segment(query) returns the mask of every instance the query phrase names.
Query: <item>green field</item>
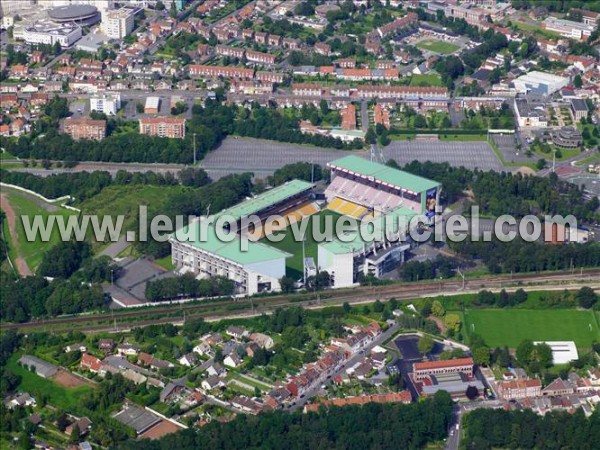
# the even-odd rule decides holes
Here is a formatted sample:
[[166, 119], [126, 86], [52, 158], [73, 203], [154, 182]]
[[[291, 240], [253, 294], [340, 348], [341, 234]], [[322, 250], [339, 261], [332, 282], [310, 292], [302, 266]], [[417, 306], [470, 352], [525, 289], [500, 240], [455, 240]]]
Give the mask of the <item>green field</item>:
[[[266, 239], [259, 241], [294, 255], [286, 260], [286, 271], [288, 276], [298, 279], [302, 277], [303, 266], [302, 255], [302, 241], [296, 242], [289, 226], [287, 229], [275, 234], [284, 234], [284, 238], [279, 242], [270, 242]], [[317, 253], [318, 255], [318, 246], [316, 241], [314, 240], [312, 231], [314, 226], [318, 226], [317, 230], [325, 230], [325, 225], [324, 218], [327, 216], [332, 216], [334, 225], [336, 218], [340, 217], [339, 214], [329, 210], [324, 210], [308, 218], [310, 219], [306, 231], [305, 251], [306, 257], [312, 257], [318, 267]], [[317, 225], [312, 224], [316, 222]]]
[[465, 331], [470, 334], [474, 332], [482, 337], [488, 346], [493, 347], [507, 346], [511, 348], [516, 348], [522, 340], [529, 339], [536, 341], [548, 340], [553, 341], [574, 341], [579, 348], [590, 348], [592, 341], [600, 339], [600, 331], [597, 318], [592, 311], [584, 311], [560, 309], [546, 310], [492, 309], [477, 309], [464, 312], [465, 324]]
[[[7, 196], [8, 200], [16, 215], [16, 228], [17, 236], [15, 242], [15, 237], [11, 235], [11, 242], [9, 254], [14, 263], [17, 253], [24, 258], [30, 269], [34, 271], [41, 262], [44, 252], [60, 241], [60, 235], [58, 230], [55, 226], [48, 242], [43, 242], [38, 235], [35, 241], [29, 242], [26, 237], [21, 216], [28, 216], [31, 224], [34, 217], [38, 215], [42, 217], [45, 224], [50, 215], [54, 215], [66, 217], [76, 214], [76, 212], [62, 208], [57, 205], [58, 209], [52, 212], [48, 211], [35, 202], [18, 194], [13, 190], [5, 188], [2, 193]], [[4, 228], [5, 236], [9, 235], [8, 221], [4, 221]]]
[[440, 87], [444, 85], [440, 76], [435, 74], [413, 74], [411, 78], [409, 86], [416, 87]]
[[454, 44], [447, 42], [439, 40], [433, 39], [427, 39], [417, 43], [415, 46], [420, 49], [437, 53], [442, 54], [450, 54], [455, 52], [461, 48]]
[[75, 412], [79, 409], [79, 405], [82, 397], [93, 390], [91, 386], [84, 385], [74, 388], [67, 388], [63, 387], [51, 380], [43, 378], [19, 365], [17, 361], [20, 355], [13, 355], [5, 367], [22, 378], [19, 386], [19, 391], [29, 393], [35, 397], [39, 397], [43, 394], [47, 396], [48, 403], [54, 406], [70, 412]]
[[487, 134], [473, 135], [468, 135], [460, 134], [456, 135], [450, 134], [442, 134], [438, 136], [440, 141], [487, 141]]

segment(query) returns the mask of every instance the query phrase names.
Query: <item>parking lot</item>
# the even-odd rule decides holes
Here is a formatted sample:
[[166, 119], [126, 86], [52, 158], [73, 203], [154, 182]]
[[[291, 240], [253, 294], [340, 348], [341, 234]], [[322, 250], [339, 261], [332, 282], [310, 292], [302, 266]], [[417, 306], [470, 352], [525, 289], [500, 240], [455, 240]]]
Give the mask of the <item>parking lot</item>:
[[528, 158], [525, 153], [525, 150], [521, 150], [517, 156], [516, 139], [514, 135], [495, 135], [492, 137], [494, 141], [498, 146], [499, 151], [501, 152], [505, 161], [511, 163], [517, 163], [534, 162], [536, 158]]
[[219, 147], [208, 154], [200, 164], [209, 174], [211, 178], [216, 179], [231, 173], [254, 172], [257, 177], [262, 178], [272, 174], [277, 169], [287, 164], [298, 162], [312, 162], [323, 167], [328, 162], [352, 154], [360, 156], [366, 156], [366, 151], [348, 151], [320, 148], [255, 139], [227, 137]]
[[504, 167], [495, 154], [493, 150], [487, 142], [455, 142], [433, 141], [394, 141], [383, 150], [386, 159], [394, 159], [398, 164], [403, 165], [416, 160], [423, 162], [427, 161], [438, 162], [448, 162], [450, 165], [458, 167], [463, 166], [468, 169], [495, 170], [502, 170]]

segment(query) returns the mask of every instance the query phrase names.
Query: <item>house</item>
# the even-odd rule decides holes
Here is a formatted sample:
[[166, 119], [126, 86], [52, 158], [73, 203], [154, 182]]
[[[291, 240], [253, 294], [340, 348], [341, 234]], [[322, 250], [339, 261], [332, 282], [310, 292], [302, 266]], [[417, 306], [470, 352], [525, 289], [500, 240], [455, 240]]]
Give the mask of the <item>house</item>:
[[81, 418], [76, 420], [66, 427], [65, 432], [66, 434], [71, 435], [76, 427], [78, 428], [80, 436], [89, 432], [90, 428], [91, 430], [92, 423], [90, 419], [86, 417]]
[[245, 349], [247, 356], [253, 358], [256, 352], [260, 349], [259, 345], [254, 342], [252, 342], [248, 344]]
[[255, 415], [261, 412], [264, 406], [253, 400], [245, 396], [235, 396], [231, 401], [232, 406], [241, 410], [244, 412], [249, 413]]
[[9, 401], [7, 405], [8, 408], [11, 409], [18, 407], [36, 406], [36, 402], [35, 398], [31, 396], [27, 393], [19, 394]]
[[220, 333], [212, 333], [202, 338], [202, 340], [211, 346], [217, 345], [222, 343], [224, 339], [223, 338]]
[[314, 45], [314, 49], [316, 53], [326, 56], [330, 55], [331, 53], [331, 47], [327, 44], [320, 42], [319, 42]]
[[123, 356], [137, 356], [140, 351], [140, 347], [136, 345], [125, 343], [117, 345], [117, 351], [118, 355]]
[[242, 363], [242, 359], [234, 352], [233, 352], [227, 356], [223, 361], [223, 365], [227, 366], [234, 368], [237, 367]]
[[226, 334], [232, 337], [237, 340], [241, 340], [249, 335], [248, 331], [243, 328], [244, 327], [233, 326], [229, 326], [226, 331]]
[[88, 370], [97, 374], [102, 365], [101, 360], [94, 356], [84, 353], [82, 356], [80, 363], [80, 367]]
[[207, 367], [206, 371], [209, 376], [215, 376], [224, 377], [227, 373], [227, 371], [221, 364], [214, 362], [212, 364]]
[[518, 380], [505, 381], [497, 383], [497, 390], [500, 397], [504, 399], [522, 399], [530, 397], [537, 397], [541, 395], [541, 381], [538, 379], [516, 379]]
[[198, 362], [198, 359], [194, 353], [192, 352], [193, 353], [188, 353], [183, 356], [179, 359], [179, 363], [182, 365], [186, 366], [191, 367], [195, 366]]
[[542, 395], [551, 396], [556, 396], [569, 395], [575, 393], [575, 388], [571, 383], [560, 378], [558, 378], [553, 381], [545, 388], [541, 390]]
[[99, 350], [101, 350], [105, 352], [111, 352], [114, 347], [114, 341], [111, 339], [100, 339], [98, 342], [98, 346]]
[[174, 396], [186, 389], [184, 382], [180, 380], [173, 381], [175, 382], [170, 382], [164, 387], [159, 396], [159, 400], [164, 403]]
[[197, 353], [202, 356], [203, 355], [210, 355], [208, 356], [214, 355], [214, 352], [210, 345], [206, 342], [201, 342], [193, 348], [193, 352]]
[[272, 338], [269, 336], [265, 334], [261, 333], [252, 333], [249, 337], [252, 342], [254, 342], [260, 346], [261, 348], [269, 350], [274, 347], [274, 342]]
[[202, 381], [201, 384], [202, 389], [206, 391], [210, 391], [217, 388], [221, 388], [225, 386], [225, 384], [221, 378], [215, 375], [211, 376], [210, 376]]
[[34, 413], [35, 414], [31, 414], [28, 418], [31, 423], [36, 426], [40, 425], [42, 421], [42, 419], [39, 415]]
[[80, 343], [74, 343], [76, 344], [71, 344], [66, 346], [64, 350], [68, 353], [74, 351], [78, 351], [82, 352], [82, 353], [87, 351], [87, 347], [84, 344]]

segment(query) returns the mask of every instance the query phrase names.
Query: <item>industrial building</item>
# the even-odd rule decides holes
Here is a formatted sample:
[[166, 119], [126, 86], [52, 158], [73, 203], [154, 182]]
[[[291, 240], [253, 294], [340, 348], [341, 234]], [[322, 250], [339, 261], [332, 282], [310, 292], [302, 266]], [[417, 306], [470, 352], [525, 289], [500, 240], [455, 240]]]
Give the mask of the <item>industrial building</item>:
[[594, 25], [568, 20], [560, 19], [550, 16], [541, 23], [542, 28], [549, 31], [558, 33], [562, 36], [573, 39], [580, 40], [585, 40], [591, 35], [595, 28]]
[[567, 78], [540, 71], [532, 71], [515, 79], [513, 82], [517, 91], [524, 94], [528, 93], [544, 95], [551, 95], [565, 87], [569, 84], [569, 79]]
[[158, 114], [159, 112], [161, 100], [160, 97], [147, 97], [145, 102], [144, 113], [147, 114]]

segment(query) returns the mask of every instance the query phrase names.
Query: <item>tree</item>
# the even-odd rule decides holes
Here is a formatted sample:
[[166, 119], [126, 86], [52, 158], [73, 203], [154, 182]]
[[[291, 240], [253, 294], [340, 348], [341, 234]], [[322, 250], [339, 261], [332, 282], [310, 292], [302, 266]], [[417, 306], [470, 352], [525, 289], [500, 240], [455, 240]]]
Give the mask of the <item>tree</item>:
[[490, 349], [484, 345], [473, 350], [473, 359], [476, 364], [485, 366], [489, 365], [490, 361]]
[[349, 314], [352, 309], [351, 305], [347, 302], [345, 302], [342, 304], [342, 308], [344, 312], [344, 313]]
[[377, 136], [374, 129], [371, 127], [369, 127], [365, 137], [365, 141], [370, 144], [375, 144], [377, 141]]
[[295, 282], [293, 278], [286, 276], [284, 276], [279, 279], [281, 290], [284, 293], [290, 293], [294, 291], [294, 288]]
[[434, 341], [431, 337], [427, 336], [423, 336], [419, 338], [418, 345], [418, 351], [425, 355], [430, 353], [433, 350], [434, 346]]
[[446, 312], [444, 307], [443, 306], [440, 301], [436, 300], [434, 300], [432, 306], [431, 311], [434, 316], [438, 317], [442, 317], [444, 316]]
[[217, 348], [215, 352], [214, 361], [218, 363], [222, 363], [224, 358], [224, 356], [221, 349], [219, 348]]
[[581, 77], [582, 76], [578, 74], [574, 77], [573, 82], [573, 84], [575, 88], [580, 88], [583, 86], [583, 82]]
[[543, 170], [546, 167], [547, 163], [545, 159], [543, 158], [542, 158], [538, 160], [536, 164], [536, 168], [539, 170]]
[[165, 7], [164, 3], [160, 0], [159, 0], [156, 2], [155, 9], [158, 11], [162, 11], [166, 8]]
[[477, 387], [473, 385], [469, 385], [466, 390], [465, 393], [466, 397], [470, 400], [473, 400], [479, 397], [479, 391]]
[[380, 300], [376, 300], [376, 301], [373, 306], [373, 311], [377, 313], [381, 313], [384, 309], [384, 305], [383, 304]]
[[587, 309], [591, 308], [595, 305], [598, 300], [598, 296], [597, 295], [592, 288], [586, 286], [581, 288], [576, 294], [575, 297], [580, 307]]

